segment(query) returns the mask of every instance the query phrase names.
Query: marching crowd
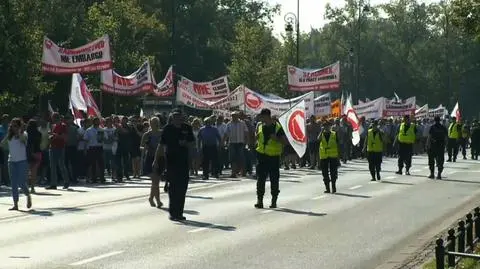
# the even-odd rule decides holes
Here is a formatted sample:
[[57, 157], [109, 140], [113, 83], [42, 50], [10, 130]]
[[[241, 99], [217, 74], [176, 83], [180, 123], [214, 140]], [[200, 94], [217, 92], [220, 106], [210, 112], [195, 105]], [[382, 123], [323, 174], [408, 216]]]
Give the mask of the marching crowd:
[[[112, 182], [119, 183], [143, 176], [149, 176], [152, 182], [149, 200], [151, 206], [162, 207], [158, 182], [166, 180], [165, 189], [169, 194], [170, 219], [183, 221], [183, 210], [189, 177], [201, 175], [202, 179], [217, 178], [228, 169], [232, 172], [227, 177], [257, 177], [257, 208], [263, 208], [263, 199], [266, 179], [270, 177], [272, 200], [270, 207], [275, 208], [279, 193], [279, 170], [282, 165], [285, 170], [303, 167], [321, 170], [327, 193], [336, 192], [337, 168], [353, 159], [367, 157], [372, 180], [380, 180], [382, 157], [398, 157], [398, 174], [410, 174], [412, 155], [429, 153], [430, 178], [434, 178], [434, 167], [438, 167], [437, 179], [441, 179], [445, 150], [449, 161], [456, 162], [459, 152], [464, 160], [468, 157], [477, 160], [480, 153], [480, 127], [477, 121], [457, 123], [455, 118], [440, 120], [441, 118], [416, 120], [408, 117], [373, 120], [360, 119], [360, 143], [352, 145], [352, 127], [345, 118], [318, 118], [313, 116], [308, 119], [306, 128], [307, 152], [301, 159], [285, 137], [285, 132], [268, 109], [264, 109], [259, 115], [253, 117], [238, 111], [232, 112], [230, 117], [212, 116], [202, 119], [192, 116], [185, 116], [180, 110], [173, 110], [170, 114], [160, 113], [150, 118], [114, 115], [104, 118], [89, 118], [76, 122], [70, 114], [63, 116], [55, 112], [46, 119], [38, 117], [30, 119], [14, 118], [4, 114], [1, 119], [0, 130], [1, 151], [0, 158], [0, 183], [11, 187], [14, 206], [9, 210], [18, 210], [19, 187], [27, 197], [27, 207], [31, 208], [36, 186], [43, 185], [50, 190], [56, 190], [59, 186], [66, 189], [83, 181], [88, 184], [106, 182], [106, 178], [111, 178]], [[467, 149], [470, 145], [472, 155], [467, 157]]]

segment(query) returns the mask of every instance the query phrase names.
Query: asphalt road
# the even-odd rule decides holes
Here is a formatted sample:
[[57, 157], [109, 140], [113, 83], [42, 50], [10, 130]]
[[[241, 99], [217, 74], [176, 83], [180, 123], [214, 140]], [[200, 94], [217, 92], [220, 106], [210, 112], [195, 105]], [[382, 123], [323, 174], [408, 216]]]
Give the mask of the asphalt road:
[[[385, 159], [382, 183], [370, 182], [366, 162], [356, 161], [341, 167], [337, 194], [323, 194], [323, 184], [319, 171], [298, 169], [282, 172], [279, 208], [258, 210], [253, 207], [255, 200], [255, 181], [250, 179], [233, 180], [225, 179], [192, 183], [186, 205], [186, 222], [182, 224], [168, 221], [168, 212], [150, 207], [147, 201], [148, 181], [142, 181], [116, 186], [76, 187], [71, 191], [44, 191], [34, 197], [34, 210], [15, 213], [7, 211], [12, 199], [0, 190], [0, 268], [49, 268], [110, 268], [120, 269], [163, 268], [178, 269], [182, 268], [209, 269], [321, 268], [372, 269], [384, 263], [420, 231], [439, 219], [455, 212], [459, 206], [480, 193], [480, 163], [469, 160], [446, 164], [445, 180], [427, 180], [428, 170], [425, 156], [414, 157], [412, 176], [398, 176], [393, 173], [396, 169], [396, 159]], [[162, 194], [163, 203], [168, 204], [167, 196]], [[269, 204], [269, 194], [264, 203]]]

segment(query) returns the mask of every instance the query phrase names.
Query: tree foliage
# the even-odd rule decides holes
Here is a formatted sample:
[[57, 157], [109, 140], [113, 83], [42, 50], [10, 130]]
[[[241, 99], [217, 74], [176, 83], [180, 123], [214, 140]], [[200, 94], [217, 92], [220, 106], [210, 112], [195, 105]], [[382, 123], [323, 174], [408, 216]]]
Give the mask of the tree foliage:
[[[273, 33], [272, 18], [279, 13], [279, 7], [269, 5], [267, 1], [233, 0], [122, 0], [37, 1], [7, 0], [0, 2], [0, 76], [0, 111], [17, 114], [45, 109], [48, 100], [62, 111], [66, 110], [68, 93], [70, 86], [70, 76], [43, 75], [40, 67], [42, 38], [47, 36], [62, 46], [71, 48], [80, 46], [105, 34], [111, 37], [115, 70], [122, 75], [132, 73], [146, 58], [151, 62], [157, 81], [162, 78], [170, 65], [174, 62], [178, 73], [197, 81], [205, 81], [228, 73], [232, 88], [241, 84], [258, 91], [287, 97], [296, 95], [286, 89], [286, 65], [295, 63], [296, 44], [295, 33]], [[416, 95], [419, 103], [442, 104], [451, 106], [459, 99], [466, 114], [478, 115], [476, 100], [480, 100], [480, 25], [478, 0], [456, 0], [426, 4], [416, 0], [394, 0], [377, 6], [365, 6], [366, 0], [346, 0], [341, 8], [326, 7], [327, 25], [300, 34], [300, 68], [317, 68], [340, 60], [342, 73], [342, 90], [351, 92], [360, 99], [392, 95], [394, 91], [404, 97]], [[116, 101], [121, 114], [138, 111], [139, 98], [116, 97], [104, 93], [102, 102], [105, 113], [113, 112]], [[84, 75], [90, 87], [99, 88], [99, 74]], [[176, 32], [172, 38], [173, 25]]]

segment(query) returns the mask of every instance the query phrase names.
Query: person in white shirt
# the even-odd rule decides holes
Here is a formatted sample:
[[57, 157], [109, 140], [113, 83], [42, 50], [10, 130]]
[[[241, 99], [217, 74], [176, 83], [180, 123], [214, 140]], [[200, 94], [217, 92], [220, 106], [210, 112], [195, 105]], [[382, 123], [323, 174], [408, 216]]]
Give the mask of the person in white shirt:
[[84, 140], [86, 140], [87, 148], [87, 153], [88, 167], [90, 171], [92, 183], [97, 183], [97, 179], [100, 178], [100, 183], [105, 183], [104, 168], [103, 150], [103, 146], [104, 130], [100, 126], [100, 118], [94, 118], [92, 122], [93, 123], [91, 127], [87, 129], [84, 135]]
[[27, 152], [26, 148], [27, 140], [27, 135], [24, 129], [22, 120], [19, 118], [14, 118], [10, 123], [7, 136], [1, 142], [2, 146], [8, 145], [9, 154], [8, 159], [8, 163], [11, 183], [12, 191], [12, 195], [14, 206], [8, 210], [18, 210], [18, 205], [19, 195], [18, 188], [20, 187], [27, 197], [27, 208], [31, 208], [32, 204], [32, 201], [27, 184], [28, 170], [29, 168], [27, 158]]

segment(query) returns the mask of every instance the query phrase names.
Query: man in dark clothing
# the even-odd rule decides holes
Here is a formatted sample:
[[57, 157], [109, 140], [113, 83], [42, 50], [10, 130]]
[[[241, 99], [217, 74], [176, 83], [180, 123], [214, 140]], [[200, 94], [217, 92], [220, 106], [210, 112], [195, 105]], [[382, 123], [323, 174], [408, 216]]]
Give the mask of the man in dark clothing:
[[181, 111], [176, 109], [172, 113], [172, 121], [164, 127], [160, 143], [157, 149], [156, 158], [154, 162], [154, 172], [157, 169], [160, 159], [164, 156], [166, 160], [166, 179], [169, 184], [168, 192], [169, 198], [169, 206], [170, 220], [175, 221], [183, 221], [187, 219], [183, 216], [186, 194], [188, 188], [189, 172], [189, 147], [193, 146], [194, 138], [192, 127], [184, 122], [184, 118]]
[[480, 128], [479, 124], [477, 120], [474, 120], [472, 124], [471, 137], [471, 158], [474, 160], [478, 160], [478, 156], [480, 155]]
[[198, 148], [202, 150], [202, 158], [203, 180], [209, 180], [210, 166], [214, 169], [214, 177], [217, 178], [220, 176], [217, 174], [218, 160], [218, 154], [220, 145], [222, 140], [219, 132], [217, 128], [212, 125], [213, 118], [209, 117], [204, 119], [205, 125], [199, 131], [197, 139], [198, 143]]
[[443, 170], [444, 161], [445, 147], [448, 137], [448, 131], [446, 127], [442, 125], [438, 116], [434, 118], [435, 124], [431, 126], [429, 131], [429, 135], [427, 139], [427, 143], [428, 161], [430, 170], [430, 174], [429, 178], [432, 179], [434, 178], [434, 174], [435, 162], [436, 162], [438, 169], [437, 179], [441, 179], [441, 174]]

